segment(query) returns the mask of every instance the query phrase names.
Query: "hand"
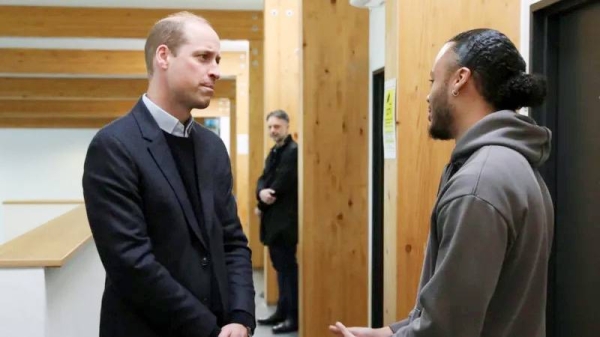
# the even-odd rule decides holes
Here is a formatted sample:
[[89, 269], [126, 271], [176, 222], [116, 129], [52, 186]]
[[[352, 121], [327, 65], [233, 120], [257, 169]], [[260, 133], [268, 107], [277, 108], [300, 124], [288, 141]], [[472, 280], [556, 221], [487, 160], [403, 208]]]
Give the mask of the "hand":
[[275, 192], [273, 189], [267, 188], [265, 189], [264, 189], [259, 192], [259, 196], [262, 202], [263, 201], [265, 204], [269, 205], [273, 204], [276, 200], [276, 197], [274, 196]]
[[240, 324], [235, 323], [231, 323], [221, 328], [221, 331], [218, 337], [249, 337], [248, 335], [248, 331], [246, 327]]
[[335, 335], [339, 337], [390, 337], [393, 333], [389, 327], [385, 327], [377, 329], [374, 329], [366, 327], [354, 327], [346, 328], [341, 322], [337, 322], [335, 326], [330, 325], [329, 330]]
[[254, 212], [255, 215], [260, 216], [262, 215], [262, 211], [257, 207], [255, 207]]

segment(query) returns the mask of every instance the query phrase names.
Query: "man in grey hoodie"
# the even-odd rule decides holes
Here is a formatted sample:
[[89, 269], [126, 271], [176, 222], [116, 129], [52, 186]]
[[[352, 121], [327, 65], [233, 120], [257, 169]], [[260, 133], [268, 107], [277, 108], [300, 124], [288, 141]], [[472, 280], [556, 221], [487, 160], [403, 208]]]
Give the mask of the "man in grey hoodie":
[[427, 100], [429, 104], [429, 132], [432, 138], [441, 140], [456, 139], [456, 146], [442, 176], [437, 199], [432, 213], [429, 240], [416, 305], [406, 320], [379, 329], [363, 328], [346, 328], [339, 322], [329, 328], [335, 335], [347, 337], [410, 337], [541, 337], [546, 335], [545, 314], [548, 264], [553, 236], [554, 217], [552, 199], [537, 169], [550, 156], [550, 130], [539, 126], [530, 118], [515, 112], [518, 108], [542, 104], [546, 92], [543, 78], [525, 73], [525, 63], [513, 43], [503, 34], [495, 30], [478, 29], [461, 33], [446, 43], [437, 56], [431, 75], [432, 86]]

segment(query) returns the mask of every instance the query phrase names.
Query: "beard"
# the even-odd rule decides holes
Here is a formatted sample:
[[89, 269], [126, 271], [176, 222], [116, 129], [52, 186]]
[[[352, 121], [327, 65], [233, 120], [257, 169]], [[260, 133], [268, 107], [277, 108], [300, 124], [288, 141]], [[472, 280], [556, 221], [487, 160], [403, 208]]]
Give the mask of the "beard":
[[431, 103], [431, 123], [429, 127], [429, 134], [432, 139], [441, 140], [449, 140], [453, 138], [451, 127], [453, 123], [454, 118], [452, 112], [452, 107], [449, 103], [447, 97], [441, 95], [431, 102], [436, 102], [435, 106]]
[[279, 143], [285, 138], [281, 135], [273, 135], [275, 136], [271, 136], [272, 140], [276, 143]]

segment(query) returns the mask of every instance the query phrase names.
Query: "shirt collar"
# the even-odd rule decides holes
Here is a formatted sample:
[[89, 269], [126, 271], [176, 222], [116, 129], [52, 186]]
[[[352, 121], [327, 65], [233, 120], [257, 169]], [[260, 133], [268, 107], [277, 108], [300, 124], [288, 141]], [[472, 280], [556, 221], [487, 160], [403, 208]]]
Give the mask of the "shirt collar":
[[193, 127], [193, 117], [184, 125], [176, 118], [157, 105], [148, 98], [146, 94], [141, 97], [144, 103], [155, 120], [160, 128], [164, 131], [175, 136], [188, 138]]

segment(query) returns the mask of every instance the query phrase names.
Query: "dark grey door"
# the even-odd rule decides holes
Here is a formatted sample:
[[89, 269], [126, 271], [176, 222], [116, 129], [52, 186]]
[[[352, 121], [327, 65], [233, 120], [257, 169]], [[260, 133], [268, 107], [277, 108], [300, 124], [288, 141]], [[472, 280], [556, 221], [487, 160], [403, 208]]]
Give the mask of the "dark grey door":
[[556, 237], [555, 304], [555, 337], [600, 337], [600, 1], [594, 1], [572, 11], [560, 15], [557, 21], [558, 45], [557, 97], [556, 144]]
[[371, 302], [372, 311], [371, 318], [371, 323], [373, 327], [381, 327], [383, 324], [383, 259], [384, 255], [383, 242], [383, 219], [384, 209], [383, 205], [384, 197], [384, 161], [383, 138], [384, 81], [385, 79], [384, 70], [381, 69], [373, 74], [373, 85], [372, 89], [373, 97], [373, 115], [372, 150], [373, 154], [372, 158], [373, 162], [372, 167], [372, 251], [372, 270], [371, 275], [372, 279]]

